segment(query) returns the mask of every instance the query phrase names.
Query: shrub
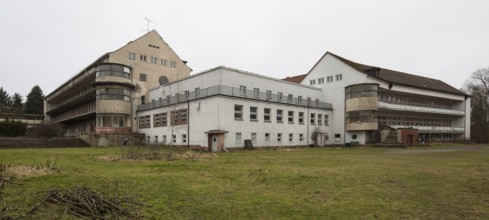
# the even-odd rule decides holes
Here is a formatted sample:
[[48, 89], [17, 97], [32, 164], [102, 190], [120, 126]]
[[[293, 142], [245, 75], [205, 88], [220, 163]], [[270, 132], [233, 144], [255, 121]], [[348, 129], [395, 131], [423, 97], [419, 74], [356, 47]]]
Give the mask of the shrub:
[[35, 138], [43, 138], [62, 137], [63, 135], [63, 128], [61, 125], [55, 124], [39, 124], [29, 129], [27, 133], [27, 136]]
[[25, 135], [27, 130], [27, 126], [25, 123], [17, 121], [12, 121], [8, 120], [6, 121], [0, 122], [0, 136], [12, 136], [10, 137], [19, 136], [23, 136]]

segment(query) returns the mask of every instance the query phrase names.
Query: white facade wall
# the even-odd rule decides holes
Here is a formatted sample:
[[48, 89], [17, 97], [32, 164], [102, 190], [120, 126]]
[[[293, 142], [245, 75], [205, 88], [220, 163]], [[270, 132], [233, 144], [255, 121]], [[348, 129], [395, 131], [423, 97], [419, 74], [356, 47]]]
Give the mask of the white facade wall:
[[[185, 125], [175, 126], [174, 131], [176, 138], [176, 145], [187, 145], [208, 147], [209, 136], [206, 132], [215, 130], [224, 131], [224, 147], [229, 148], [244, 147], [244, 139], [252, 139], [252, 133], [256, 133], [256, 141], [252, 144], [257, 147], [300, 146], [305, 146], [313, 143], [310, 137], [317, 126], [323, 135], [328, 135], [329, 139], [321, 144], [330, 144], [332, 139], [331, 132], [333, 117], [332, 109], [323, 109], [279, 102], [255, 99], [251, 94], [246, 97], [240, 97], [224, 95], [215, 95], [206, 97], [204, 93], [200, 98], [191, 100], [187, 103], [181, 103], [176, 105], [156, 108], [137, 112], [139, 116], [151, 115], [151, 128], [140, 128], [138, 132], [149, 136], [150, 142], [154, 144], [158, 135], [158, 143], [162, 143], [163, 135], [166, 135], [167, 145], [171, 139], [171, 126], [154, 128], [153, 115], [178, 109], [188, 108], [189, 116], [189, 127]], [[313, 103], [316, 99], [321, 100], [321, 89], [292, 83], [224, 67], [220, 67], [203, 73], [195, 75], [183, 80], [152, 89], [149, 93], [150, 100], [158, 100], [177, 93], [182, 94], [186, 91], [195, 92], [195, 88], [206, 89], [210, 87], [221, 85], [238, 89], [243, 85], [253, 95], [253, 88], [258, 88], [262, 94], [269, 90], [275, 98], [278, 92], [283, 92], [283, 100], [288, 100], [288, 94], [292, 94], [294, 98], [302, 95], [303, 103], [307, 102], [308, 96]], [[235, 105], [243, 105], [243, 120], [236, 120], [234, 114]], [[250, 120], [250, 107], [257, 107], [257, 121]], [[264, 121], [264, 108], [271, 108], [270, 121]], [[277, 122], [277, 109], [283, 110], [282, 123]], [[294, 111], [294, 123], [288, 123], [288, 111]], [[299, 111], [304, 113], [304, 124], [299, 124]], [[310, 124], [310, 114], [315, 113], [315, 124]], [[322, 124], [318, 126], [318, 114], [321, 114]], [[186, 135], [188, 143], [182, 141], [182, 134]], [[237, 142], [236, 133], [241, 133], [241, 139]], [[329, 124], [325, 125], [325, 115], [328, 115]], [[282, 134], [281, 141], [278, 141], [278, 133]], [[265, 133], [269, 133], [269, 141], [265, 137]], [[292, 133], [292, 141], [288, 139]], [[302, 133], [303, 140], [299, 139]]]
[[[330, 138], [333, 142], [330, 144], [343, 144], [350, 141], [351, 136], [356, 133], [358, 142], [363, 143], [364, 143], [365, 136], [364, 132], [350, 132], [347, 134], [345, 130], [345, 87], [350, 85], [369, 82], [367, 75], [356, 70], [340, 61], [329, 54], [326, 54], [311, 70], [301, 83], [309, 86], [310, 80], [316, 80], [315, 87], [322, 88], [322, 101], [332, 103], [334, 111], [333, 113], [332, 134]], [[318, 84], [318, 78], [324, 78], [324, 84]], [[333, 77], [333, 81], [328, 83], [327, 79], [328, 75]], [[342, 80], [336, 80], [336, 75], [342, 74]], [[340, 134], [340, 138], [335, 140], [335, 134]], [[363, 142], [359, 140], [363, 137]]]
[[[340, 134], [342, 138], [332, 144], [344, 144], [352, 141], [357, 141], [364, 144], [367, 137], [365, 131], [355, 131], [347, 132], [345, 129], [345, 87], [356, 84], [363, 83], [378, 83], [380, 88], [382, 88], [403, 94], [407, 96], [411, 95], [424, 96], [430, 99], [443, 99], [454, 104], [452, 109], [466, 112], [464, 117], [454, 116], [452, 122], [452, 127], [465, 128], [465, 137], [467, 141], [470, 137], [470, 97], [467, 102], [464, 96], [425, 89], [395, 84], [390, 88], [388, 82], [371, 76], [355, 69], [339, 60], [327, 52], [310, 71], [301, 83], [305, 85], [310, 85], [312, 79], [316, 81], [314, 86], [322, 89], [322, 101], [332, 103], [334, 110], [333, 115], [332, 132], [331, 139], [335, 140], [334, 134]], [[336, 77], [337, 74], [342, 74], [342, 79], [337, 81]], [[324, 78], [324, 83], [319, 85], [319, 78]], [[334, 77], [332, 82], [327, 81], [328, 76]], [[353, 140], [352, 137], [355, 133], [357, 138]], [[416, 113], [405, 113], [411, 115]], [[440, 115], [442, 118], [448, 116]]]
[[[162, 143], [163, 135], [167, 135], [167, 145], [171, 139], [171, 134], [172, 126], [160, 127], [154, 127], [153, 114], [168, 112], [179, 109], [184, 109], [189, 106], [189, 129], [187, 125], [178, 125], [173, 127], [173, 132], [176, 136], [177, 141], [175, 145], [187, 145], [182, 140], [182, 134], [186, 134], [190, 145], [199, 145], [205, 147], [208, 145], [208, 136], [206, 132], [213, 130], [217, 130], [226, 131], [224, 137], [224, 143], [227, 148], [240, 147], [244, 147], [243, 141], [246, 139], [251, 139], [252, 133], [256, 133], [256, 141], [253, 145], [259, 147], [296, 146], [305, 146], [312, 143], [310, 136], [317, 126], [323, 133], [331, 137], [331, 126], [324, 123], [324, 115], [329, 115], [330, 121], [332, 116], [332, 111], [328, 110], [274, 103], [238, 98], [221, 96], [212, 96], [214, 97], [205, 98], [173, 106], [160, 108], [139, 112], [139, 116], [151, 115], [151, 128], [140, 128], [138, 132], [150, 137], [150, 143], [155, 143], [156, 139], [155, 136], [158, 136], [158, 143]], [[234, 115], [234, 105], [243, 105], [243, 120], [235, 120]], [[250, 120], [250, 107], [258, 107], [257, 121]], [[271, 108], [271, 118], [270, 122], [264, 121], [264, 108]], [[277, 122], [277, 109], [283, 110], [282, 123]], [[288, 123], [288, 111], [294, 111], [294, 123]], [[299, 125], [299, 112], [304, 112], [304, 123]], [[309, 115], [315, 113], [316, 123], [311, 125]], [[322, 125], [318, 125], [318, 114], [322, 114]], [[236, 133], [241, 133], [241, 140], [237, 142], [236, 137]], [[277, 138], [279, 133], [283, 134], [280, 142]], [[264, 139], [267, 132], [270, 136], [268, 141]], [[324, 144], [328, 144], [332, 141], [330, 137]], [[289, 134], [293, 135], [292, 141], [289, 141]], [[303, 134], [303, 141], [300, 140], [300, 134]]]

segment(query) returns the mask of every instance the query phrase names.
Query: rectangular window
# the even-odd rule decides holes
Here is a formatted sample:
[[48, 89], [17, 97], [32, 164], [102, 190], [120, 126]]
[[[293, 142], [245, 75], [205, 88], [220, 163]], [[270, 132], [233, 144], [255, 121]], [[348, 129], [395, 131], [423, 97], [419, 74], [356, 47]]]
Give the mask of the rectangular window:
[[241, 133], [236, 133], [235, 136], [235, 143], [237, 144], [241, 144], [242, 137]]
[[311, 117], [310, 120], [310, 124], [314, 125], [315, 123], [315, 113], [311, 113], [310, 116]]
[[272, 98], [272, 91], [268, 90], [267, 89], [266, 94], [267, 100], [271, 100]]
[[175, 143], [176, 143], [176, 135], [172, 135], [172, 142]]
[[155, 136], [155, 143], [158, 143], [158, 136]]
[[257, 121], [258, 119], [257, 109], [259, 108], [251, 106], [250, 109], [250, 121]]
[[335, 137], [334, 141], [336, 142], [340, 142], [341, 140], [341, 134], [335, 134], [334, 137]]
[[167, 60], [163, 59], [161, 59], [161, 65], [163, 66], [167, 66]]
[[320, 78], [318, 78], [318, 84], [323, 84], [324, 82], [324, 78], [322, 77]]
[[196, 97], [200, 97], [200, 88], [195, 88], [195, 93]]
[[187, 141], [187, 135], [186, 134], [182, 134], [182, 143], [186, 143]]
[[265, 133], [265, 141], [268, 142], [270, 141], [270, 133]]
[[234, 119], [237, 120], [243, 120], [243, 105], [234, 105]]
[[240, 95], [242, 96], [246, 96], [246, 86], [240, 86]]
[[329, 76], [328, 75], [327, 80], [328, 83], [333, 82], [333, 76]]
[[313, 80], [310, 80], [310, 85], [315, 85], [315, 79], [311, 79]]
[[189, 94], [190, 94], [188, 90], [186, 90], [185, 93], [185, 98], [188, 99], [189, 99]]
[[322, 114], [318, 114], [317, 116], [318, 120], [318, 125], [322, 125]]
[[281, 142], [282, 140], [282, 135], [283, 134], [279, 133], [277, 135], [277, 142]]
[[281, 123], [283, 122], [282, 120], [283, 116], [282, 113], [283, 115], [283, 110], [279, 109], [277, 109], [277, 113], [276, 120], [277, 123]]
[[278, 92], [278, 99], [279, 101], [282, 100], [283, 93], [282, 92]]
[[147, 78], [146, 74], [140, 74], [140, 81], [146, 81], [147, 79]]
[[299, 124], [304, 124], [304, 112], [299, 112], [299, 118], [298, 121], [299, 119]]
[[253, 144], [256, 144], [257, 134], [258, 133], [251, 133], [251, 139]]
[[156, 64], [157, 64], [157, 60], [159, 60], [155, 57], [151, 57], [151, 63]]
[[255, 98], [259, 98], [259, 89], [258, 88], [254, 88], [254, 96]]
[[288, 96], [288, 102], [292, 102], [293, 98], [293, 96], [294, 95], [290, 94]]
[[324, 115], [324, 125], [329, 125], [329, 120], [328, 122], [329, 118], [329, 115]]
[[165, 113], [161, 113], [160, 115], [161, 119], [161, 126], [163, 126], [163, 127], [168, 125], [167, 115], [166, 111]]
[[294, 122], [294, 111], [288, 111], [288, 122], [289, 124], [293, 124]]
[[342, 74], [337, 74], [336, 77], [336, 81], [341, 81], [342, 79]]
[[298, 100], [297, 101], [299, 104], [302, 103], [302, 96], [298, 96]]
[[153, 117], [153, 126], [156, 127], [162, 127], [167, 126], [167, 122], [166, 113], [161, 113], [159, 114], [154, 114]]
[[304, 134], [301, 133], [299, 136], [299, 139], [301, 142], [304, 141]]
[[264, 108], [264, 121], [266, 122], [270, 122], [271, 120], [271, 109], [269, 108]]
[[[151, 128], [151, 120], [150, 115], [146, 115], [148, 116], [140, 116], [139, 119], [139, 128]], [[110, 126], [106, 126], [106, 123], [104, 123], [104, 126], [107, 127], [112, 127]]]
[[171, 111], [171, 125], [183, 125], [187, 124], [188, 118], [188, 114], [187, 109], [181, 109], [179, 110]]
[[148, 57], [144, 55], [140, 55], [140, 61], [146, 62], [147, 58]]
[[141, 104], [145, 104], [145, 96], [141, 96]]
[[165, 144], [167, 143], [167, 137], [168, 136], [164, 135], [162, 137], [162, 143]]
[[289, 133], [289, 142], [292, 142], [293, 140], [293, 133]]
[[136, 54], [131, 52], [128, 53], [128, 58], [131, 60], [135, 60]]
[[175, 61], [171, 61], [171, 66], [172, 68], [176, 68], [176, 62]]

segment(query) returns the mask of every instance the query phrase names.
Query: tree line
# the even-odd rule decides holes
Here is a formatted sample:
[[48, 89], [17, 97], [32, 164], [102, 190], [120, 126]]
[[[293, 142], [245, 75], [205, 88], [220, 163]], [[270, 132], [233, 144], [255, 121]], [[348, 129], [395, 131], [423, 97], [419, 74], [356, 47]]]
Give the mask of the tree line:
[[475, 142], [484, 143], [489, 143], [489, 67], [487, 68], [483, 68], [476, 70], [464, 84], [462, 90], [466, 93], [471, 96], [471, 140]]
[[37, 85], [32, 88], [30, 92], [27, 96], [25, 103], [22, 96], [18, 93], [14, 93], [13, 95], [9, 95], [8, 92], [3, 89], [3, 87], [0, 87], [0, 113], [26, 114], [44, 114], [44, 96], [43, 92], [40, 87]]

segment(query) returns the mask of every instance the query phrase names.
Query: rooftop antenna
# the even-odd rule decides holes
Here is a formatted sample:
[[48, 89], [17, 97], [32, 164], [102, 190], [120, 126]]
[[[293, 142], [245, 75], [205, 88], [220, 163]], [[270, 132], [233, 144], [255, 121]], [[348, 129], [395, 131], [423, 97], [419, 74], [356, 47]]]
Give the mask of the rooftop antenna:
[[143, 30], [149, 32], [150, 31], [149, 24], [150, 26], [150, 22], [156, 24], [155, 22], [145, 17], [144, 19], [147, 21], [147, 29], [145, 30]]

